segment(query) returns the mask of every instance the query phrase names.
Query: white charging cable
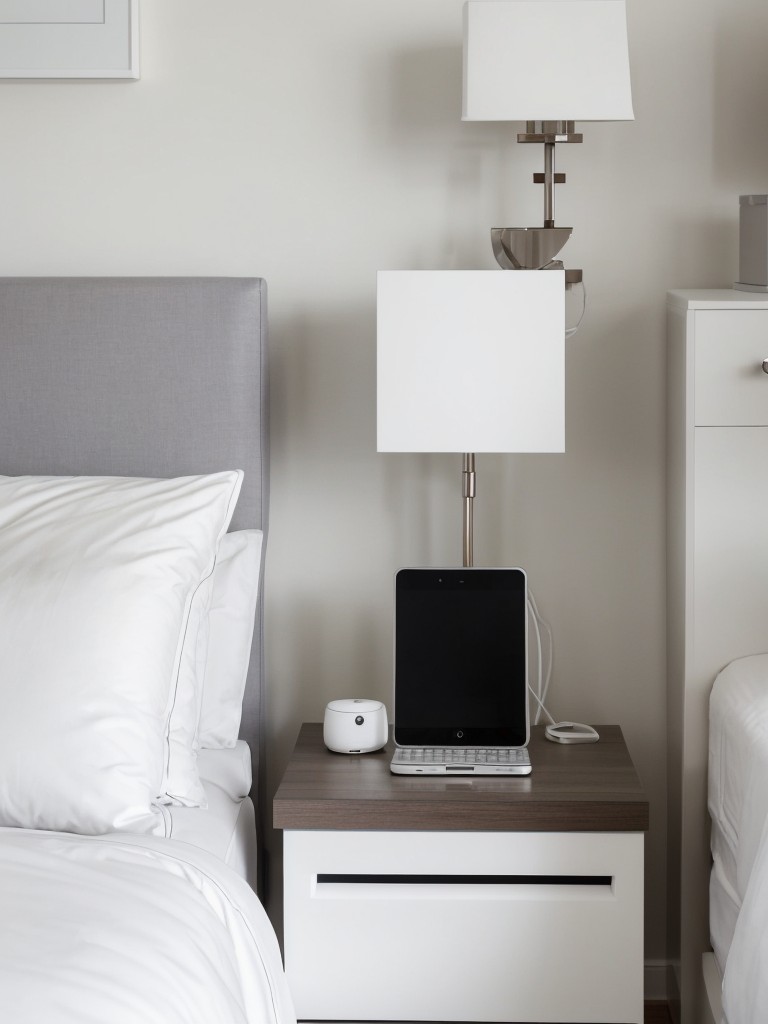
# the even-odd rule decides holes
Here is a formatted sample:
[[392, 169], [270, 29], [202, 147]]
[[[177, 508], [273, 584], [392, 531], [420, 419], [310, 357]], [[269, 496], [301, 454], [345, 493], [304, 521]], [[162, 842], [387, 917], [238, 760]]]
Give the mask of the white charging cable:
[[[568, 339], [577, 333], [580, 327], [586, 311], [586, 288], [582, 277], [581, 283], [581, 288], [582, 302], [581, 311], [575, 326], [565, 329], [565, 338]], [[545, 270], [551, 268], [562, 269], [563, 265], [560, 261], [552, 260], [541, 269]], [[566, 285], [566, 291], [571, 291], [574, 285]]]
[[584, 317], [586, 309], [586, 288], [583, 279], [581, 283], [582, 297], [582, 305], [580, 314], [578, 320], [575, 325], [571, 328], [566, 329], [565, 334], [567, 340], [577, 333], [580, 327]]
[[[541, 615], [533, 595], [529, 589], [528, 606], [536, 642], [537, 660], [535, 689], [529, 681], [528, 688], [537, 705], [534, 718], [534, 724], [538, 724], [542, 711], [549, 721], [545, 728], [545, 735], [548, 740], [565, 744], [586, 743], [599, 741], [599, 734], [592, 726], [568, 721], [556, 721], [545, 706], [545, 702], [551, 680], [554, 652], [553, 634], [550, 625]], [[542, 631], [546, 636], [546, 651], [542, 642]]]
[[[536, 688], [531, 687], [529, 682], [529, 688], [537, 704], [534, 720], [534, 724], [538, 724], [543, 711], [553, 724], [555, 722], [547, 710], [544, 703], [546, 699], [551, 679], [554, 649], [552, 632], [549, 624], [541, 615], [533, 595], [529, 589], [528, 600], [528, 607], [535, 636], [537, 656]], [[546, 672], [544, 671], [545, 659], [542, 642], [542, 630], [545, 634], [547, 643], [546, 654]]]

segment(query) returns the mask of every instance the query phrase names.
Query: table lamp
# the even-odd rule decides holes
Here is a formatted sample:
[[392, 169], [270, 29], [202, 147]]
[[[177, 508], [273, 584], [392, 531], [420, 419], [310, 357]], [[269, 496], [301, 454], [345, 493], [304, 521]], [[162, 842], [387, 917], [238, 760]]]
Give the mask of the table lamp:
[[[555, 185], [565, 183], [565, 175], [555, 173], [555, 147], [557, 143], [581, 143], [583, 136], [575, 131], [575, 121], [633, 120], [629, 67], [625, 0], [470, 0], [464, 6], [463, 89], [463, 121], [525, 121], [526, 131], [518, 135], [518, 142], [544, 144], [544, 172], [534, 174], [534, 182], [544, 185], [544, 226], [529, 228], [492, 228], [492, 247], [498, 263], [505, 269], [562, 269], [562, 262], [554, 260], [574, 229], [555, 226]], [[581, 270], [566, 270], [566, 285], [581, 281]]]
[[463, 565], [473, 566], [473, 502], [476, 488], [475, 455], [479, 452], [564, 452], [564, 273], [469, 271], [379, 271], [377, 291], [377, 450], [381, 452], [452, 452], [463, 453]]

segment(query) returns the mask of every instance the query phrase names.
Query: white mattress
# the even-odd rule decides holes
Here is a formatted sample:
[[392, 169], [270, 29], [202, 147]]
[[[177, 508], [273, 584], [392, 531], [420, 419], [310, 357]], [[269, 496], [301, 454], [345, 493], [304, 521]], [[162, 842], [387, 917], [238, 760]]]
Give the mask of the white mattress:
[[713, 866], [710, 885], [710, 927], [712, 944], [720, 971], [724, 970], [739, 915], [758, 852], [765, 823], [768, 818], [768, 654], [743, 658], [729, 664], [716, 678], [710, 702], [709, 779], [709, 809], [712, 821], [712, 844]]
[[233, 749], [201, 749], [198, 755], [198, 768], [207, 798], [207, 808], [164, 807], [163, 812], [166, 819], [167, 835], [172, 839], [192, 845], [218, 857], [254, 886], [256, 877], [256, 830], [254, 806], [248, 795], [252, 783], [251, 756], [248, 745], [240, 739]]

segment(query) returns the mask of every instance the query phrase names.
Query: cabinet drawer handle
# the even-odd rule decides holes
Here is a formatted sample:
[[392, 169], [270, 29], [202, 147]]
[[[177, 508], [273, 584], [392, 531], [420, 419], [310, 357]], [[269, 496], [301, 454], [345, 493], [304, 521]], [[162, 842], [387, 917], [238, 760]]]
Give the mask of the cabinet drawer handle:
[[317, 873], [310, 895], [313, 900], [330, 900], [340, 904], [346, 901], [399, 900], [412, 904], [435, 900], [443, 902], [482, 901], [508, 902], [539, 900], [558, 901], [562, 903], [591, 903], [616, 900], [616, 879], [610, 875], [462, 875], [333, 874]]
[[371, 884], [428, 885], [433, 884], [462, 885], [529, 885], [533, 884], [552, 885], [593, 885], [612, 886], [614, 878], [610, 875], [548, 875], [524, 874], [508, 875], [390, 874], [350, 874], [318, 873], [316, 877], [318, 884]]
[[768, 374], [768, 358], [767, 358], [763, 360], [762, 365], [762, 369], [764, 373]]

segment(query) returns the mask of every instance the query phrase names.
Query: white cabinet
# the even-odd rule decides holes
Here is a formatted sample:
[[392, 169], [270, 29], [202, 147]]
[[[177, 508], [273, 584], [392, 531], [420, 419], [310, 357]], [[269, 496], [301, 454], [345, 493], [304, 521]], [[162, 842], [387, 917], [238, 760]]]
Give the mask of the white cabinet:
[[530, 747], [533, 774], [524, 778], [401, 776], [390, 773], [391, 742], [383, 752], [349, 757], [331, 753], [323, 746], [321, 725], [305, 722], [274, 801], [274, 825], [284, 831], [284, 944], [286, 973], [300, 1021], [576, 1022], [583, 1024], [641, 1024], [643, 1017], [643, 847], [649, 807], [619, 727], [599, 724], [600, 743], [564, 746], [546, 741], [542, 726], [533, 726]]
[[709, 694], [716, 674], [732, 659], [768, 650], [768, 472], [768, 374], [763, 371], [763, 361], [768, 358], [768, 296], [730, 290], [671, 292], [668, 301], [669, 378], [668, 433], [668, 673], [669, 806], [668, 810], [670, 954], [675, 962], [683, 1024], [698, 1023], [701, 992], [701, 956], [708, 948], [709, 821], [706, 809], [706, 786]]
[[642, 1018], [643, 833], [541, 833], [285, 831], [284, 842], [286, 972], [299, 1019], [330, 1020], [435, 1021], [639, 1022]]

